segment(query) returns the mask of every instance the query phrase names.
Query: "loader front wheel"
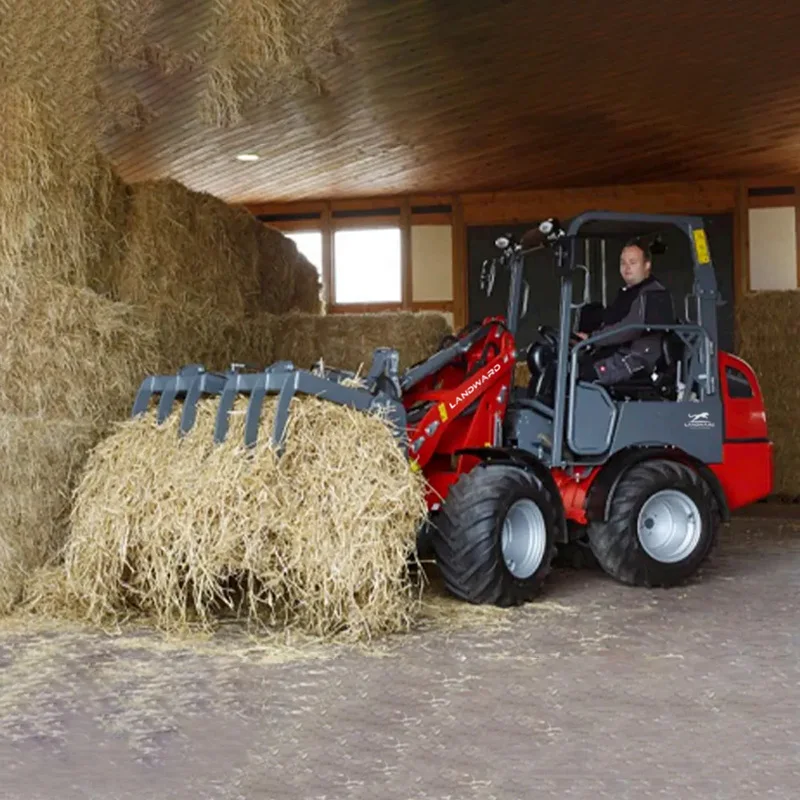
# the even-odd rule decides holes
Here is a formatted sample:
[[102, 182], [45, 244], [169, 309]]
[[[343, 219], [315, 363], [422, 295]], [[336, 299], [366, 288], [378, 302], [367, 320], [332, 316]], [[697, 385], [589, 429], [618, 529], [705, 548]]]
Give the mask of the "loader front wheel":
[[540, 591], [555, 554], [556, 519], [553, 504], [561, 498], [552, 498], [535, 476], [517, 467], [482, 464], [460, 478], [452, 488], [432, 531], [432, 543], [437, 563], [448, 591], [460, 599], [476, 604], [492, 604], [504, 607], [519, 605], [533, 599]]
[[717, 541], [720, 517], [715, 498], [707, 482], [694, 470], [683, 464], [667, 460], [652, 460], [635, 465], [623, 476], [612, 500], [608, 521], [593, 521], [588, 528], [588, 537], [593, 552], [604, 571], [617, 580], [628, 585], [665, 588], [683, 583], [691, 577], [710, 554]]

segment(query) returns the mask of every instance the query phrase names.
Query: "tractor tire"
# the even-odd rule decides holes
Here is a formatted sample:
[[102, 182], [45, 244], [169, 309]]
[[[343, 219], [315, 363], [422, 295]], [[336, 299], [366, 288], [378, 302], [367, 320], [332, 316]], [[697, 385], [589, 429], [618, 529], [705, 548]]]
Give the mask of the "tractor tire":
[[556, 518], [554, 505], [561, 500], [553, 497], [533, 474], [516, 467], [481, 464], [460, 478], [450, 491], [431, 533], [431, 539], [438, 567], [448, 591], [456, 597], [474, 604], [492, 604], [503, 607], [515, 606], [530, 601], [540, 592], [555, 553]]
[[720, 523], [720, 516], [717, 502], [707, 482], [693, 469], [683, 464], [667, 460], [652, 460], [638, 464], [625, 473], [613, 497], [608, 522], [594, 521], [588, 525], [589, 544], [598, 562], [607, 574], [627, 585], [666, 588], [684, 583], [697, 571], [716, 545]]

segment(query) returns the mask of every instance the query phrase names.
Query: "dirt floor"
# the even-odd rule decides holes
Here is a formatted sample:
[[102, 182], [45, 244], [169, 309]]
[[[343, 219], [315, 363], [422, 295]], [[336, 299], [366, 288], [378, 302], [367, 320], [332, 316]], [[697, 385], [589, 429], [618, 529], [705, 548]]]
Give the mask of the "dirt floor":
[[628, 589], [592, 571], [559, 570], [542, 602], [511, 612], [465, 607], [434, 596], [424, 630], [394, 640], [370, 653], [298, 645], [295, 651], [229, 631], [208, 642], [169, 643], [151, 634], [104, 635], [7, 621], [0, 626], [0, 794], [3, 800], [219, 798], [225, 800], [344, 798], [486, 800], [493, 798], [796, 798], [800, 789], [800, 519], [738, 519], [727, 532], [718, 558], [691, 587], [666, 592]]

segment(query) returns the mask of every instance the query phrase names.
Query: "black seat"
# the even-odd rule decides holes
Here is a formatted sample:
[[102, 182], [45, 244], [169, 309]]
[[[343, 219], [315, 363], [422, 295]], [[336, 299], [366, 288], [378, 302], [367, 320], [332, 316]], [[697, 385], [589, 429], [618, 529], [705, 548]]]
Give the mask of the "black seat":
[[677, 385], [680, 365], [683, 357], [684, 343], [675, 332], [670, 331], [661, 336], [661, 354], [652, 372], [643, 369], [636, 378], [605, 387], [612, 398], [623, 400], [676, 400], [678, 391]]

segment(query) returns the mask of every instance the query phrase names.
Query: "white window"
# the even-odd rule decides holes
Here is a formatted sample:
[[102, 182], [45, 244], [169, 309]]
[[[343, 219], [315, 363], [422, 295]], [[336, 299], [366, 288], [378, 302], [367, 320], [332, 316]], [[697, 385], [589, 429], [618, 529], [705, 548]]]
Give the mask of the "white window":
[[296, 244], [299, 252], [307, 258], [316, 268], [322, 279], [322, 233], [319, 231], [298, 231], [296, 232], [285, 232], [284, 235], [293, 240]]
[[334, 302], [338, 304], [359, 303], [400, 303], [402, 298], [401, 255], [401, 238], [399, 226], [389, 228], [349, 229], [336, 231], [334, 237]]

